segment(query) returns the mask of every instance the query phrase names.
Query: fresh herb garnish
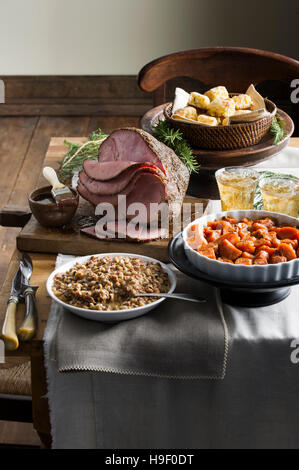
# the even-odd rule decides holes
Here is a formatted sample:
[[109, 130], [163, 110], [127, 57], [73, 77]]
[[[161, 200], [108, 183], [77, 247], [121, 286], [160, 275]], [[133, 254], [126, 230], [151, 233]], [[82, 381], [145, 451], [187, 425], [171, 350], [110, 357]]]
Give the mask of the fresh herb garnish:
[[[97, 160], [98, 158], [99, 149], [102, 143], [108, 136], [107, 134], [103, 133], [101, 129], [98, 129], [90, 134], [88, 141], [82, 144], [75, 143], [65, 140], [64, 143], [68, 146], [68, 151], [60, 165], [58, 172], [60, 180], [64, 183], [70, 183], [71, 179], [75, 172], [81, 171], [85, 159]], [[154, 136], [166, 145], [175, 151], [175, 152], [187, 167], [190, 173], [199, 171], [199, 165], [195, 157], [192, 153], [192, 150], [190, 146], [183, 136], [181, 132], [172, 128], [164, 121], [160, 121], [154, 129]]]
[[88, 141], [82, 144], [73, 143], [66, 140], [64, 142], [68, 147], [68, 151], [60, 165], [58, 172], [59, 178], [63, 183], [70, 183], [70, 181], [75, 172], [80, 171], [82, 168], [83, 163], [85, 159], [97, 160], [99, 151], [99, 148], [102, 143], [108, 136], [107, 134], [103, 133], [101, 129], [97, 129], [97, 130], [91, 133], [88, 139]]
[[279, 143], [284, 137], [285, 136], [284, 123], [278, 113], [277, 113], [274, 118], [271, 125], [270, 129], [270, 133], [272, 136], [274, 145], [278, 145]]
[[182, 132], [173, 128], [165, 121], [159, 120], [158, 124], [154, 127], [153, 132], [154, 137], [166, 145], [171, 148], [187, 167], [190, 173], [197, 173], [200, 166], [197, 161], [196, 157], [192, 154], [192, 149], [187, 141], [183, 136]]

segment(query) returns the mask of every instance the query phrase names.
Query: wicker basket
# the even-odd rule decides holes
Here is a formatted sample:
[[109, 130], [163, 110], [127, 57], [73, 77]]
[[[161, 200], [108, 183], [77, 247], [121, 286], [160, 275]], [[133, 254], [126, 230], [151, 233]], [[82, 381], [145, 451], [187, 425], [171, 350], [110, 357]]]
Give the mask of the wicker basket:
[[164, 114], [167, 121], [171, 122], [172, 127], [180, 130], [191, 145], [198, 148], [213, 150], [228, 150], [244, 148], [258, 144], [268, 132], [274, 117], [277, 111], [275, 104], [269, 100], [265, 98], [266, 107], [270, 114], [253, 122], [232, 124], [228, 126], [219, 126], [211, 127], [200, 124], [185, 123], [171, 118], [172, 112], [172, 107], [173, 103], [169, 103], [164, 110]]

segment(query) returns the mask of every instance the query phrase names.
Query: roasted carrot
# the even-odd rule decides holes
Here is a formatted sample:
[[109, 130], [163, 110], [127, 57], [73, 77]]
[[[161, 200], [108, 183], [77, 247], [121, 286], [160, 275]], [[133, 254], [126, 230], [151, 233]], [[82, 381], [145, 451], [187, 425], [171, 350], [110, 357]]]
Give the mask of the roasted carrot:
[[224, 240], [220, 243], [219, 248], [219, 252], [222, 257], [234, 260], [241, 256], [242, 252], [242, 251], [236, 248], [232, 243], [227, 240]]
[[254, 264], [253, 263], [252, 259], [244, 258], [245, 257], [241, 257], [236, 259], [235, 264], [250, 265]]
[[266, 228], [260, 228], [252, 232], [252, 236], [253, 236], [259, 239], [262, 238], [270, 238], [269, 235], [268, 229]]
[[234, 232], [230, 232], [224, 235], [224, 236], [226, 239], [227, 240], [234, 245], [240, 241], [240, 239], [238, 235]]
[[241, 241], [236, 243], [236, 247], [241, 250], [250, 253], [254, 253], [256, 248], [255, 247], [254, 242], [249, 240], [247, 242], [247, 240], [245, 241]]
[[218, 223], [217, 229], [222, 228], [222, 233], [225, 234], [229, 232], [233, 232], [234, 230], [234, 228], [231, 223], [224, 220], [220, 220]]
[[257, 247], [264, 245], [265, 246], [271, 247], [271, 245], [272, 245], [270, 240], [262, 238], [263, 239], [259, 239], [255, 241], [254, 240], [254, 245]]
[[287, 239], [295, 239], [299, 240], [299, 230], [293, 227], [281, 227], [283, 228], [278, 228], [277, 233], [277, 235], [280, 240]]
[[215, 241], [221, 237], [221, 230], [211, 230], [210, 232], [206, 233], [205, 234], [206, 239], [208, 242], [212, 242]]
[[249, 239], [251, 235], [249, 231], [240, 229], [239, 231], [238, 229], [238, 234], [241, 240], [247, 240]]
[[267, 227], [265, 227], [267, 226], [258, 222], [254, 222], [256, 223], [253, 223], [252, 228], [253, 231], [256, 231], [261, 229], [262, 230], [266, 230], [268, 231]]
[[231, 260], [226, 258], [219, 257], [218, 260], [218, 261], [222, 262], [231, 263], [229, 264], [233, 264], [235, 263]]
[[286, 260], [288, 259], [284, 256], [282, 256], [278, 254], [275, 254], [271, 256], [270, 260], [270, 264], [276, 264], [280, 263], [288, 261]]
[[219, 224], [219, 221], [215, 220], [217, 221], [210, 221], [207, 223], [207, 227], [211, 228], [212, 230], [216, 230]]
[[256, 248], [256, 253], [257, 255], [260, 251], [264, 251], [266, 252], [271, 256], [275, 253], [276, 249], [277, 248], [273, 248], [266, 245], [262, 245], [257, 247]]
[[294, 240], [288, 239], [283, 239], [283, 243], [286, 243], [291, 245], [295, 250], [297, 249], [299, 244], [298, 241], [299, 240], [293, 239]]
[[211, 259], [216, 259], [215, 251], [211, 248], [207, 248], [203, 250], [198, 250], [198, 253], [201, 254], [201, 255]]
[[256, 258], [253, 260], [253, 264], [256, 265], [267, 265], [268, 263], [267, 259], [263, 258]]
[[271, 241], [272, 246], [276, 248], [277, 247], [279, 246], [280, 242], [277, 238], [277, 233], [274, 231], [269, 231], [269, 237]]
[[261, 224], [265, 226], [269, 229], [275, 225], [275, 222], [269, 218], [266, 218], [264, 219], [255, 220], [257, 221], [254, 223], [258, 223]]
[[246, 252], [243, 252], [241, 256], [242, 258], [253, 259], [254, 259], [254, 255], [250, 253]]
[[213, 242], [209, 242], [207, 246], [208, 247], [204, 247], [201, 249], [205, 250], [207, 248], [212, 248], [216, 254], [218, 253], [219, 249], [219, 247], [218, 240], [217, 240]]
[[241, 221], [241, 222], [247, 224], [245, 225], [251, 226], [253, 223], [253, 221], [252, 221], [247, 218], [243, 218]]
[[228, 222], [233, 225], [238, 223], [237, 219], [229, 217], [224, 217], [223, 220]]
[[249, 231], [248, 228], [250, 227], [245, 223], [240, 222], [237, 224], [237, 228], [241, 230], [244, 230]]
[[288, 261], [295, 259], [297, 259], [296, 253], [293, 247], [289, 244], [285, 243], [281, 243], [278, 248], [278, 250], [281, 255], [286, 257]]
[[262, 258], [268, 261], [269, 257], [270, 259], [270, 255], [267, 251], [263, 250], [262, 250], [258, 251], [258, 252], [255, 258]]

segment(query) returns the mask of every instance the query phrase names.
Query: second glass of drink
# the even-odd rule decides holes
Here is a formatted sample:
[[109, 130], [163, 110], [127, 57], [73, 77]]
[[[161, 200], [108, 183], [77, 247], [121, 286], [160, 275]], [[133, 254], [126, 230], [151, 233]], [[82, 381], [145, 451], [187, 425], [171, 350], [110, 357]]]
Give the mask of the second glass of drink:
[[259, 173], [251, 168], [239, 167], [228, 167], [218, 170], [215, 174], [220, 194], [221, 203], [223, 211], [232, 210], [249, 210], [254, 208], [254, 199], [259, 177]]

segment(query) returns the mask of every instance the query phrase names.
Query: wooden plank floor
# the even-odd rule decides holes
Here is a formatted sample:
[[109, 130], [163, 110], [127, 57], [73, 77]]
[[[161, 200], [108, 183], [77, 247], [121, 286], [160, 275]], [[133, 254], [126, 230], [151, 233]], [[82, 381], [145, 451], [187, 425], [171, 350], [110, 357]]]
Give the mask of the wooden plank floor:
[[40, 441], [38, 436], [33, 427], [30, 423], [19, 423], [0, 421], [0, 448], [3, 446], [21, 446], [40, 447]]
[[[109, 134], [113, 129], [123, 126], [139, 126], [139, 118], [130, 116], [104, 117], [73, 116], [7, 117], [0, 116], [0, 160], [1, 164], [0, 181], [0, 207], [9, 204], [23, 205], [27, 203], [27, 196], [36, 186], [45, 154], [51, 137], [60, 137], [65, 135], [78, 136], [83, 136], [100, 127]], [[39, 446], [39, 440], [31, 424], [19, 423], [9, 423], [0, 421], [0, 446], [10, 444], [24, 446]], [[20, 229], [0, 227], [0, 286], [2, 286], [15, 245], [16, 236]]]

